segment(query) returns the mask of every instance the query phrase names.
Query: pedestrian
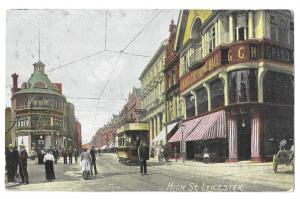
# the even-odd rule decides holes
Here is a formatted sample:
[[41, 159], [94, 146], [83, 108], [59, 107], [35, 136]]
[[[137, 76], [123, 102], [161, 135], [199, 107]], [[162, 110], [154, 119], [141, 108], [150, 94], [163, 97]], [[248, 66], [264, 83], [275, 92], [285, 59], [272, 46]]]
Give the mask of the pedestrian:
[[79, 155], [79, 149], [77, 148], [75, 149], [74, 150], [74, 156], [76, 164], [77, 164]]
[[168, 162], [168, 158], [169, 154], [168, 149], [166, 144], [164, 147], [164, 156], [165, 162]]
[[177, 162], [177, 157], [178, 155], [177, 148], [178, 147], [174, 146], [174, 154], [175, 162]]
[[96, 161], [96, 155], [95, 146], [92, 146], [92, 149], [90, 151], [91, 159], [92, 157], [92, 161], [91, 164], [92, 162], [91, 175], [93, 175], [93, 167], [94, 169], [95, 176], [97, 174]]
[[47, 152], [45, 156], [44, 157], [43, 161], [45, 164], [45, 170], [46, 176], [46, 180], [50, 181], [55, 180], [54, 166], [53, 165], [54, 160], [54, 156], [52, 155], [50, 150], [47, 150]]
[[14, 146], [15, 145], [9, 144], [8, 149], [7, 147], [5, 155], [6, 157], [6, 164], [7, 180], [9, 184], [14, 183], [15, 179], [15, 177], [17, 174], [17, 169], [19, 160], [19, 156], [17, 152], [15, 151]]
[[54, 163], [57, 164], [59, 153], [58, 149], [56, 147], [53, 152], [54, 159]]
[[72, 148], [69, 148], [68, 154], [69, 160], [69, 164], [72, 164], [73, 152]]
[[147, 165], [146, 160], [150, 158], [148, 158], [149, 152], [145, 142], [141, 140], [140, 145], [138, 148], [138, 155], [140, 166], [140, 171], [141, 175], [147, 175]]
[[92, 168], [91, 167], [92, 162], [92, 158], [89, 152], [87, 152], [87, 148], [83, 147], [82, 149], [83, 151], [80, 156], [81, 163], [80, 163], [82, 175], [85, 173], [83, 172], [89, 171], [87, 172], [91, 172]]
[[67, 160], [68, 152], [64, 147], [64, 151], [63, 149], [62, 153], [64, 161], [64, 164], [67, 164]]
[[27, 168], [27, 164], [28, 154], [25, 148], [25, 145], [23, 144], [20, 145], [19, 160], [19, 174], [21, 178], [22, 182], [22, 184], [29, 184], [29, 180]]
[[203, 161], [204, 163], [208, 163], [209, 161], [209, 154], [208, 149], [206, 146], [203, 151]]

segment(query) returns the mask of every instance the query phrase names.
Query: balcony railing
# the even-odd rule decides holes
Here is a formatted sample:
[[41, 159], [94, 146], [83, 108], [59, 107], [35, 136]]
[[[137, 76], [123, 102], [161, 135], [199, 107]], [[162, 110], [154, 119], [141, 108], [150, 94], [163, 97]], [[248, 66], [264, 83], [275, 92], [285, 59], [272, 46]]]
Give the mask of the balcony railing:
[[202, 56], [202, 50], [200, 47], [199, 49], [195, 49], [194, 53], [190, 55], [189, 60], [189, 68], [194, 68], [196, 64], [200, 63], [201, 62], [203, 57]]

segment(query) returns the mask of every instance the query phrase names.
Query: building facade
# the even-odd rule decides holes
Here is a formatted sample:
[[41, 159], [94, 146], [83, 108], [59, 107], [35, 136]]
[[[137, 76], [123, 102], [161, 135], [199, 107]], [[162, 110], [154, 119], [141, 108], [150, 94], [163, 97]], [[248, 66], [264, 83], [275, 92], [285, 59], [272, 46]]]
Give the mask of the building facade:
[[13, 125], [14, 125], [16, 124], [12, 121], [11, 112], [11, 108], [9, 107], [8, 106], [5, 110], [5, 144], [6, 148], [9, 144], [12, 144], [12, 131]]
[[143, 120], [149, 123], [149, 127], [150, 143], [152, 146], [152, 141], [162, 129], [164, 120], [164, 92], [165, 88], [164, 75], [163, 70], [164, 68], [167, 40], [164, 40], [157, 51], [140, 75], [139, 80], [141, 81], [142, 97], [142, 102], [141, 106], [144, 111], [145, 109], [145, 115]]
[[181, 143], [182, 151], [186, 158], [193, 159], [201, 156], [205, 147], [210, 152], [212, 159], [234, 161], [250, 159], [254, 161], [269, 160], [279, 147], [269, 140], [293, 139], [294, 135], [294, 24], [293, 14], [286, 10], [246, 10], [190, 11], [184, 10], [180, 13], [174, 50], [178, 51], [180, 55], [180, 67], [179, 71], [180, 85], [180, 93], [185, 119], [182, 126], [168, 142], [173, 143]]
[[76, 120], [75, 123], [75, 127], [74, 142], [74, 148], [81, 149], [82, 147], [82, 139], [81, 128], [81, 124], [80, 122]]
[[65, 141], [67, 143], [65, 143], [68, 148], [73, 148], [75, 145], [75, 138], [74, 140], [75, 132], [75, 127], [76, 123], [75, 118], [75, 109], [73, 104], [69, 102], [67, 102], [66, 115], [66, 123], [67, 131]]
[[29, 151], [41, 148], [47, 149], [51, 147], [64, 147], [64, 141], [67, 132], [66, 119], [66, 113], [67, 103], [66, 98], [62, 93], [62, 88], [61, 84], [52, 83], [44, 72], [45, 65], [40, 61], [34, 64], [34, 71], [28, 81], [23, 83], [19, 89], [18, 86], [18, 74], [12, 74], [13, 82], [12, 95], [11, 99], [12, 117], [12, 121], [16, 121], [16, 125], [12, 128], [13, 138], [13, 142], [17, 145], [23, 143]]

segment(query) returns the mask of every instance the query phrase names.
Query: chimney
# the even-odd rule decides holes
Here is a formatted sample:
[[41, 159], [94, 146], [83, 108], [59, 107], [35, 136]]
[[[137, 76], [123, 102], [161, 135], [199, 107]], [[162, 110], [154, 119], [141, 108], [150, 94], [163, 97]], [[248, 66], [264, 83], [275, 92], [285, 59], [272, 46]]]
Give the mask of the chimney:
[[18, 91], [18, 75], [15, 73], [10, 76], [13, 78], [13, 84], [12, 93], [14, 93]]

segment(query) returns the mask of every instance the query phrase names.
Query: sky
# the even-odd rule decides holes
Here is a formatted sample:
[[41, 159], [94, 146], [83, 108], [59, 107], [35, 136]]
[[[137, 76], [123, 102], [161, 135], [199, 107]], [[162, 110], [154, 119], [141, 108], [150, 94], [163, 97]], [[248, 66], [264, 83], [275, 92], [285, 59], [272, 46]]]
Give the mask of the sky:
[[[7, 11], [6, 26], [6, 106], [9, 107], [11, 94], [10, 87], [12, 83], [11, 74], [15, 73], [19, 75], [18, 85], [28, 80], [33, 70], [33, 64], [39, 60], [39, 48], [40, 50], [40, 60], [46, 64], [45, 70], [52, 82], [63, 84], [63, 93], [69, 102], [74, 104], [76, 117], [82, 126], [82, 137], [84, 143], [89, 142], [97, 130], [111, 119], [113, 114], [118, 114], [124, 105], [133, 86], [140, 87], [139, 76], [163, 40], [167, 39], [169, 35], [169, 25], [172, 18], [177, 24], [179, 10], [147, 10], [142, 10], [11, 10]], [[125, 52], [145, 56], [134, 56], [126, 54], [115, 53], [104, 51], [106, 43], [106, 50], [119, 51], [126, 47]], [[101, 100], [75, 99], [79, 98], [98, 98]], [[62, 68], [50, 71], [58, 67]]]

